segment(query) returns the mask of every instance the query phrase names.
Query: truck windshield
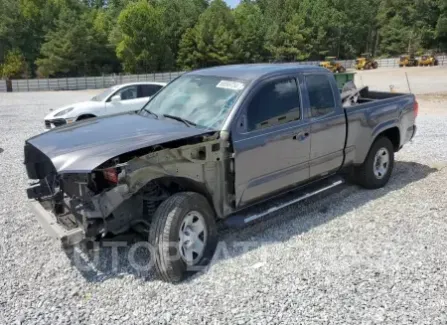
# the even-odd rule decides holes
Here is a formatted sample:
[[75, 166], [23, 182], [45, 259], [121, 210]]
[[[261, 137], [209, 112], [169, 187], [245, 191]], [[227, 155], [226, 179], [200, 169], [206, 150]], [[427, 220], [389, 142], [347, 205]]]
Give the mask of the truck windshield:
[[237, 99], [245, 87], [245, 82], [238, 80], [233, 80], [212, 76], [186, 75], [174, 81], [164, 88], [151, 100], [147, 104], [141, 112], [149, 111], [159, 116], [168, 115], [175, 116], [192, 122], [199, 127], [219, 129], [222, 125]]

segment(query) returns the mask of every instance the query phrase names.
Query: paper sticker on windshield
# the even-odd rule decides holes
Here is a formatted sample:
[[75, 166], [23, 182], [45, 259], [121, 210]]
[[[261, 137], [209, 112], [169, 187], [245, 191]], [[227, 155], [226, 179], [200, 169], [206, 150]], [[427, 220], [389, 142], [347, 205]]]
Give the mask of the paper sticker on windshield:
[[240, 82], [234, 81], [225, 80], [221, 80], [216, 86], [217, 88], [221, 88], [235, 90], [241, 90], [244, 88], [244, 84]]

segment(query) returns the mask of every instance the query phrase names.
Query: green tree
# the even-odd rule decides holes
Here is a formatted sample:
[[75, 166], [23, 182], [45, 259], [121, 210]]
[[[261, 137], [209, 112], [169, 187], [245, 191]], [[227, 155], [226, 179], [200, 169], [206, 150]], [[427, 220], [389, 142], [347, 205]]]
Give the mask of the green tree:
[[190, 70], [200, 67], [199, 62], [204, 59], [201, 54], [198, 50], [198, 45], [196, 41], [197, 37], [196, 36], [196, 30], [193, 28], [189, 28], [183, 35], [181, 40], [179, 44], [178, 61], [178, 65], [183, 69]]
[[28, 77], [28, 69], [27, 64], [23, 55], [18, 49], [14, 49], [7, 52], [3, 64], [0, 64], [0, 76], [6, 79], [19, 78]]
[[141, 72], [158, 71], [180, 67], [187, 69], [242, 62], [317, 60], [331, 54], [340, 58], [352, 58], [364, 52], [386, 56], [394, 56], [410, 50], [420, 53], [429, 49], [447, 50], [447, 0], [242, 0], [234, 10], [230, 9], [223, 0], [0, 0], [0, 64], [4, 63], [9, 52], [19, 51], [23, 57], [31, 74], [37, 70], [44, 75], [76, 75], [118, 71], [122, 68], [129, 72]]
[[443, 51], [447, 50], [447, 16], [440, 16], [437, 23], [436, 30], [435, 34], [439, 49], [443, 50]]
[[[179, 66], [185, 69], [189, 69], [233, 63], [236, 62], [237, 52], [235, 41], [236, 30], [234, 17], [230, 9], [223, 0], [214, 0], [206, 10], [201, 14], [197, 23], [194, 28], [185, 33], [180, 43], [178, 62]], [[182, 47], [191, 46], [187, 51]]]
[[121, 12], [118, 20], [119, 30], [121, 40], [118, 45], [116, 50], [117, 56], [122, 60], [124, 71], [136, 73], [162, 71], [173, 67], [174, 61], [172, 54], [166, 40], [163, 36], [163, 10], [159, 7], [152, 5], [145, 0], [141, 0], [130, 4]]
[[167, 43], [174, 57], [177, 56], [180, 42], [182, 37], [188, 29], [193, 27], [197, 22], [200, 15], [207, 7], [208, 3], [206, 0], [160, 0], [157, 4], [163, 12], [163, 36]]
[[34, 61], [39, 54], [40, 48], [46, 33], [54, 24], [53, 13], [58, 8], [54, 4], [54, 0], [0, 0], [0, 63], [9, 49], [19, 49], [32, 71], [34, 67]]
[[444, 1], [434, 0], [416, 0], [410, 3], [405, 0], [390, 0], [386, 1], [381, 1], [377, 17], [378, 23], [380, 27], [380, 42], [379, 44], [381, 53], [385, 55], [394, 55], [409, 51], [414, 52], [421, 52], [426, 49], [435, 47], [437, 42], [436, 37], [437, 26], [442, 10]]
[[264, 61], [266, 56], [265, 43], [265, 35], [267, 30], [262, 12], [260, 8], [257, 4], [250, 2], [242, 2], [233, 12], [236, 26], [235, 47], [237, 52], [236, 57], [238, 61], [243, 63], [260, 62]]
[[40, 52], [40, 56], [36, 61], [38, 68], [38, 74], [44, 76], [65, 76], [88, 75], [99, 74], [103, 72], [112, 72], [117, 63], [113, 48], [109, 46], [106, 32], [107, 30], [105, 18], [101, 11], [84, 11], [82, 7], [73, 7], [75, 8], [63, 7], [56, 22], [56, 27], [47, 34], [45, 38], [45, 42], [42, 46]]

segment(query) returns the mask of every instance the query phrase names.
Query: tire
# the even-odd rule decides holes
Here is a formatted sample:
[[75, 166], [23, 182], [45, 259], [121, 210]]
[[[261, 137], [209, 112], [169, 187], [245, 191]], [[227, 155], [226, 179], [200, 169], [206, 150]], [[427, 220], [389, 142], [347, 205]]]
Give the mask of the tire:
[[[173, 283], [181, 281], [188, 275], [208, 265], [214, 254], [217, 244], [217, 233], [214, 212], [205, 197], [197, 193], [191, 192], [182, 192], [173, 195], [164, 201], [157, 209], [153, 217], [149, 233], [149, 243], [155, 256], [151, 256], [154, 260], [155, 269], [159, 277], [164, 281]], [[193, 220], [196, 218], [204, 224], [202, 235], [195, 237], [194, 243], [201, 237], [204, 248], [201, 254], [196, 254], [196, 260], [189, 263], [183, 258], [181, 250], [183, 251], [179, 246], [181, 241], [180, 236], [181, 227], [184, 226], [187, 220]]]
[[[379, 137], [373, 144], [363, 164], [359, 167], [355, 167], [353, 176], [351, 179], [362, 187], [369, 189], [376, 189], [385, 186], [388, 182], [394, 166], [394, 147], [390, 140], [386, 137]], [[374, 164], [380, 160], [384, 161], [386, 158], [380, 158], [376, 161], [376, 156], [385, 151], [387, 152], [388, 162], [386, 168], [387, 169], [379, 168]], [[384, 157], [384, 154], [379, 156]]]

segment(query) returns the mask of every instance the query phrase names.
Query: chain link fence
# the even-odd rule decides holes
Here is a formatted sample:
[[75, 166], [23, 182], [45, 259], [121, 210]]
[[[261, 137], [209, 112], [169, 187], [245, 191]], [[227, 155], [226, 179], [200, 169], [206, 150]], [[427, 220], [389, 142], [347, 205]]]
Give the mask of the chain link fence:
[[[94, 77], [60, 78], [38, 79], [30, 79], [12, 80], [12, 92], [37, 91], [70, 90], [98, 89], [107, 88], [119, 84], [143, 81], [149, 81], [168, 82], [185, 72], [168, 72], [164, 73], [159, 73], [132, 75], [117, 74]], [[395, 68], [399, 67], [399, 58], [390, 58], [386, 59], [377, 59], [379, 68]], [[356, 60], [336, 60], [348, 69], [353, 69], [355, 65]], [[307, 61], [303, 62], [296, 62], [290, 64], [307, 65], [319, 65], [320, 61]], [[438, 62], [440, 66], [447, 65], [447, 56], [437, 56]], [[0, 92], [6, 92], [6, 82], [0, 79]]]

